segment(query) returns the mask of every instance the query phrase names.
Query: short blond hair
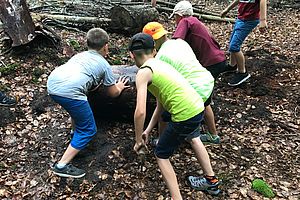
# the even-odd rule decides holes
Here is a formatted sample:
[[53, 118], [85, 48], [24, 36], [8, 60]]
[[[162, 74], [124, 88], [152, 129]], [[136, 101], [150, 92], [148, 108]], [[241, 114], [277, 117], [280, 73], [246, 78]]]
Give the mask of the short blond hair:
[[109, 40], [109, 37], [106, 31], [100, 28], [91, 28], [87, 33], [86, 37], [87, 41], [87, 45], [89, 49], [98, 50], [100, 50], [103, 46], [107, 44]]

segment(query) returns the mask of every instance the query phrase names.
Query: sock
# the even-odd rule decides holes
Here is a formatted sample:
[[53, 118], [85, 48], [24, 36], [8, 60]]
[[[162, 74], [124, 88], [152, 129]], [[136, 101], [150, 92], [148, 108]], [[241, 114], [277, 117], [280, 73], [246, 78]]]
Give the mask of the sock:
[[207, 132], [208, 136], [209, 134], [211, 138], [214, 139], [218, 136], [217, 134], [215, 135], [209, 132]]
[[216, 135], [211, 134], [212, 139], [214, 139], [218, 136]]
[[204, 176], [209, 183], [214, 184], [218, 182], [218, 180], [216, 176], [208, 176], [206, 175]]
[[65, 167], [67, 165], [63, 163], [57, 163], [56, 166], [57, 168], [61, 169]]
[[233, 68], [237, 68], [237, 64], [233, 65], [232, 65], [228, 63], [228, 67]]

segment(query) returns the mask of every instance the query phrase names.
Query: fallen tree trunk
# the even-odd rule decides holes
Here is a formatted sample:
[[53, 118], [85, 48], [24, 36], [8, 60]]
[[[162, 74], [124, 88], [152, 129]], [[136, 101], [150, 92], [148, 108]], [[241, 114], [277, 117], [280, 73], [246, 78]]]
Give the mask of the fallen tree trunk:
[[107, 18], [89, 17], [81, 17], [75, 16], [59, 15], [45, 14], [39, 13], [31, 13], [33, 18], [36, 19], [49, 19], [63, 21], [67, 23], [87, 23], [94, 24], [94, 25], [102, 27], [103, 26], [107, 26], [111, 21], [111, 19]]
[[[133, 121], [133, 119], [136, 103], [136, 94], [135, 79], [138, 68], [135, 66], [112, 66], [112, 70], [115, 75], [116, 80], [121, 76], [125, 76], [129, 79], [129, 83], [130, 87], [124, 90], [120, 96], [116, 98], [112, 98], [107, 96], [104, 85], [100, 87], [97, 91], [91, 92], [88, 96], [89, 102], [94, 113], [95, 118], [108, 120], [112, 119], [115, 120], [120, 120]], [[153, 96], [149, 94], [147, 100], [147, 119], [149, 120], [154, 109], [156, 104], [156, 100]]]
[[152, 21], [156, 21], [158, 19], [159, 15], [158, 11], [156, 9], [149, 5], [129, 5], [127, 6], [117, 6], [113, 7], [110, 11], [110, 16], [111, 22], [109, 28], [111, 30], [114, 32], [120, 32], [129, 34], [133, 34], [141, 31], [145, 24]]
[[[196, 6], [202, 6], [200, 5], [193, 5], [193, 9], [194, 13], [205, 14], [211, 15], [215, 15], [215, 16], [219, 15], [219, 13], [205, 10], [203, 9], [196, 8]], [[172, 12], [174, 8], [176, 4], [176, 3], [167, 2], [165, 1], [157, 0], [156, 2], [157, 4], [163, 6], [161, 7], [165, 7], [165, 6], [172, 9]]]
[[197, 16], [201, 19], [210, 20], [224, 22], [229, 22], [234, 23], [235, 21], [235, 19], [231, 18], [224, 17], [224, 18], [218, 16], [208, 15], [206, 15], [202, 14]]
[[151, 21], [155, 21], [158, 19], [159, 15], [158, 11], [150, 5], [140, 4], [138, 1], [138, 4], [134, 3], [135, 4], [121, 4], [116, 6], [112, 6], [112, 7], [109, 11], [109, 18], [99, 17], [79, 16], [74, 14], [73, 16], [67, 15], [55, 14], [33, 13], [32, 14], [33, 17], [39, 19], [49, 19], [61, 22], [65, 25], [73, 26], [82, 28], [87, 29], [94, 26], [103, 27], [112, 32], [117, 32], [125, 34], [133, 34], [141, 31], [144, 25]]
[[[228, 18], [226, 17], [222, 18], [218, 16], [212, 15], [207, 15], [199, 13], [194, 13], [194, 17], [195, 16], [201, 19], [217, 21], [224, 22], [229, 22], [234, 23], [235, 21], [236, 20], [232, 18]], [[157, 7], [157, 10], [160, 12], [166, 12], [170, 13], [173, 12], [173, 9], [164, 7]]]
[[12, 41], [12, 47], [23, 45], [28, 43], [34, 39], [36, 35], [35, 32], [35, 27], [31, 17], [25, 0], [14, 1], [6, 0], [0, 0], [0, 18], [3, 23], [3, 26], [4, 30], [11, 39]]

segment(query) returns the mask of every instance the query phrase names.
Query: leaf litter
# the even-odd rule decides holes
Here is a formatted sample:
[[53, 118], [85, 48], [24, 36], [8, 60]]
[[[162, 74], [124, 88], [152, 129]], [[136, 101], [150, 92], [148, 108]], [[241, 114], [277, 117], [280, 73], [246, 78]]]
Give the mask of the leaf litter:
[[[0, 76], [1, 90], [18, 97], [18, 105], [12, 108], [0, 107], [0, 185], [0, 199], [170, 199], [168, 191], [162, 179], [152, 151], [145, 158], [144, 167], [141, 172], [137, 157], [133, 151], [134, 139], [133, 122], [97, 120], [98, 132], [93, 141], [74, 160], [75, 165], [87, 170], [87, 175], [81, 179], [66, 179], [55, 176], [51, 170], [51, 165], [60, 158], [70, 139], [69, 133], [71, 125], [68, 114], [46, 96], [46, 85], [47, 77], [53, 69], [67, 60], [75, 53], [85, 48], [84, 34], [57, 29], [56, 32], [63, 37], [62, 49], [41, 48], [33, 50], [26, 55], [18, 56], [1, 55], [1, 61], [7, 66], [13, 66], [14, 71], [8, 70]], [[213, 108], [222, 140], [220, 145], [206, 145], [215, 173], [222, 179], [222, 194], [214, 199], [265, 199], [260, 195], [251, 189], [251, 182], [256, 178], [263, 178], [273, 189], [277, 195], [274, 199], [287, 199], [292, 200], [300, 198], [300, 96], [299, 41], [300, 14], [294, 10], [281, 10], [269, 9], [268, 32], [263, 35], [257, 30], [250, 34], [243, 46], [246, 58], [246, 64], [252, 76], [249, 82], [237, 88], [227, 86], [228, 75], [222, 76], [217, 82], [215, 91]], [[177, 173], [182, 194], [185, 199], [213, 199], [213, 197], [191, 189], [186, 183], [185, 177], [190, 174], [203, 174], [189, 146], [185, 145], [176, 152], [171, 160]], [[133, 64], [126, 49], [129, 38], [116, 34], [110, 34], [111, 38], [110, 47], [111, 53], [108, 60], [112, 64]], [[227, 23], [205, 22], [224, 50], [228, 49], [228, 41], [233, 26]], [[170, 31], [174, 30], [174, 24], [162, 21]], [[76, 40], [76, 48], [69, 43]]]

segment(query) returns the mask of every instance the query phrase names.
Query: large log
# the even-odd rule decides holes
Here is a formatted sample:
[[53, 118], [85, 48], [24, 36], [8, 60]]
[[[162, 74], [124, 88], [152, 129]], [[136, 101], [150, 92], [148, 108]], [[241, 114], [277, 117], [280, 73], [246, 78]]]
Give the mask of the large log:
[[109, 29], [115, 32], [120, 32], [128, 34], [133, 34], [139, 32], [141, 32], [144, 25], [148, 23], [148, 22], [155, 21], [158, 19], [159, 15], [158, 11], [156, 9], [149, 5], [128, 5], [124, 6], [120, 5], [121, 6], [116, 6], [111, 9], [110, 12], [111, 23], [109, 27]]
[[23, 45], [28, 43], [34, 39], [36, 35], [35, 31], [35, 27], [31, 17], [25, 0], [14, 1], [8, 0], [0, 0], [0, 18], [3, 23], [3, 26], [4, 30], [11, 39], [12, 41], [12, 47]]
[[[136, 94], [135, 79], [138, 68], [135, 66], [112, 66], [112, 70], [115, 75], [116, 80], [121, 76], [125, 76], [129, 79], [129, 83], [130, 87], [124, 90], [120, 96], [116, 98], [112, 98], [107, 95], [104, 86], [101, 86], [97, 91], [91, 92], [88, 96], [89, 102], [94, 113], [95, 118], [109, 120], [118, 120], [133, 121], [133, 117], [135, 109], [136, 103]], [[147, 101], [147, 120], [149, 120], [154, 109], [156, 104], [155, 98], [149, 94]]]
[[40, 21], [44, 19], [56, 21], [64, 22], [64, 24], [69, 24], [70, 26], [74, 26], [74, 24], [82, 24], [81, 29], [84, 29], [85, 26], [87, 30], [88, 29], [94, 27], [107, 27], [108, 25], [111, 21], [109, 18], [89, 17], [71, 16], [66, 15], [62, 15], [54, 14], [56, 15], [51, 14], [37, 13], [31, 13], [32, 18]]
[[[196, 12], [194, 12], [194, 16], [199, 18], [200, 19], [210, 20], [224, 22], [229, 22], [234, 23], [235, 21], [236, 20], [232, 18], [228, 18], [226, 17], [222, 18], [218, 16], [212, 15], [201, 14]], [[173, 9], [165, 7], [157, 7], [157, 10], [160, 12], [165, 12], [172, 13], [173, 11]]]

